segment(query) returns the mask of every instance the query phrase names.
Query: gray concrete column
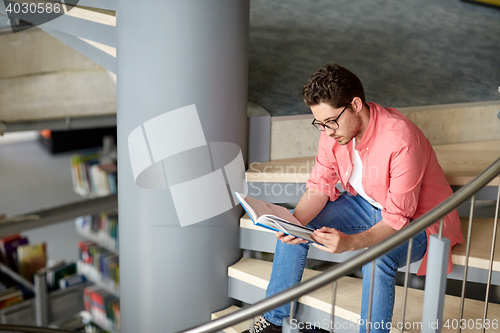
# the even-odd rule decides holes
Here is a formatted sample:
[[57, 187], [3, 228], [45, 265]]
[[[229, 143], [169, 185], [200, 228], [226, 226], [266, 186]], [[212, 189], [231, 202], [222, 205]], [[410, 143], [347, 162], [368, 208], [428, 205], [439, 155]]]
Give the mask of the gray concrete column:
[[[118, 50], [117, 96], [118, 104], [118, 187], [120, 230], [120, 292], [122, 333], [155, 332], [172, 332], [188, 328], [209, 320], [211, 313], [229, 305], [227, 267], [239, 259], [239, 218], [242, 209], [234, 205], [227, 189], [238, 188], [230, 182], [235, 177], [228, 165], [243, 167], [237, 157], [246, 156], [248, 131], [246, 110], [247, 88], [249, 1], [217, 0], [179, 0], [173, 1], [151, 0], [140, 1], [122, 0], [117, 3]], [[209, 193], [203, 193], [207, 188], [195, 183], [207, 176], [218, 185]]]

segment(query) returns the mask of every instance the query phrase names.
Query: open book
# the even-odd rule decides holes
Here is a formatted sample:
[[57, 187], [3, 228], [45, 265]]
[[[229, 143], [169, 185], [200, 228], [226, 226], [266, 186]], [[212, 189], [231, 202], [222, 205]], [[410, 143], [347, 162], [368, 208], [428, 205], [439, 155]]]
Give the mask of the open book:
[[284, 207], [273, 204], [235, 192], [235, 196], [236, 196], [252, 221], [256, 225], [276, 231], [280, 231], [286, 234], [301, 238], [310, 242], [316, 243], [311, 236], [314, 230], [301, 225], [299, 221]]

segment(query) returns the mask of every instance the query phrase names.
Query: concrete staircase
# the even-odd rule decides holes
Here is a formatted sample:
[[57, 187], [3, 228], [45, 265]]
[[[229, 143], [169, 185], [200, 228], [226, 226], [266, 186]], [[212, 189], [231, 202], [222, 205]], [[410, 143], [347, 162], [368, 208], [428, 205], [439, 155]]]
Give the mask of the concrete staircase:
[[[54, 20], [50, 21], [38, 26], [38, 28], [46, 32], [99, 65], [116, 74], [116, 1], [80, 1], [79, 6], [74, 6], [66, 5], [66, 14], [61, 16]], [[3, 6], [0, 6], [0, 14], [7, 15]], [[10, 15], [17, 16], [13, 11]]]
[[[272, 262], [248, 258], [242, 258], [239, 262], [229, 267], [228, 274], [230, 281], [229, 296], [245, 303], [254, 303], [265, 298], [265, 293], [272, 269]], [[361, 279], [350, 277], [343, 277], [338, 281], [337, 292], [337, 302], [335, 310], [337, 327], [334, 332], [357, 332], [352, 323], [359, 323], [360, 315], [361, 287]], [[298, 299], [297, 319], [306, 323], [320, 323], [324, 328], [325, 323], [329, 323], [331, 314], [332, 286], [328, 285]], [[494, 222], [492, 218], [474, 218], [473, 223], [469, 261], [469, 269], [474, 268], [486, 271], [489, 267], [489, 262], [492, 230]], [[240, 223], [242, 248], [266, 252], [273, 252], [276, 241], [273, 232], [253, 225], [249, 218], [245, 214]], [[404, 332], [420, 332], [424, 291], [410, 288], [408, 292], [408, 303], [406, 316], [407, 328]], [[453, 332], [453, 319], [458, 320], [460, 305], [460, 297], [447, 295], [445, 301], [445, 309], [443, 319], [443, 324], [449, 323], [448, 327], [443, 327], [443, 332]], [[484, 302], [466, 298], [463, 318], [467, 320], [482, 321]], [[340, 255], [322, 255], [323, 252], [311, 247], [308, 258], [339, 262], [346, 260], [356, 253], [347, 253]], [[401, 310], [403, 295], [403, 288], [397, 285], [393, 324], [396, 328], [401, 319]], [[457, 268], [465, 264], [466, 243], [454, 247], [452, 252], [453, 260]], [[500, 250], [496, 246], [493, 267], [495, 273], [491, 284], [500, 285], [498, 274], [500, 270], [500, 260], [498, 254]], [[489, 303], [488, 318], [492, 321], [500, 316], [500, 304]], [[317, 271], [305, 269], [303, 281], [321, 273]], [[463, 233], [467, 235], [469, 219], [463, 216], [461, 220]], [[460, 278], [463, 271], [459, 270], [450, 276]], [[260, 239], [260, 244], [267, 244], [259, 248], [255, 247], [256, 239]], [[412, 265], [411, 271], [415, 273], [418, 263]], [[473, 332], [480, 331], [472, 329], [466, 329], [462, 332]], [[241, 327], [232, 328], [241, 332]], [[237, 310], [233, 307], [228, 311]], [[486, 279], [480, 282], [486, 283]], [[248, 328], [246, 324], [241, 326]], [[487, 331], [497, 331], [492, 329]]]
[[[500, 156], [500, 140], [489, 141], [434, 145], [436, 153], [449, 183], [455, 188], [465, 185]], [[268, 162], [257, 162], [250, 165], [246, 175], [250, 188], [267, 183], [271, 185], [286, 186], [300, 191], [314, 165], [314, 158], [309, 156], [296, 157], [272, 160]], [[229, 267], [228, 274], [230, 283], [229, 296], [242, 302], [251, 304], [264, 299], [272, 267], [272, 262], [243, 257], [239, 262]], [[474, 217], [472, 226], [471, 247], [468, 263], [468, 281], [487, 283], [487, 272], [489, 264], [494, 221], [493, 217]], [[335, 332], [357, 332], [354, 323], [360, 320], [361, 279], [353, 277], [343, 277], [338, 282], [335, 312]], [[331, 316], [332, 285], [329, 285], [303, 296], [298, 301], [296, 318], [305, 323], [314, 323], [321, 328], [327, 329]], [[276, 242], [273, 231], [254, 226], [246, 214], [240, 221], [240, 248], [247, 250], [273, 253]], [[420, 332], [422, 323], [423, 290], [409, 288], [405, 332]], [[481, 332], [476, 327], [476, 322], [483, 322], [484, 301], [465, 299], [463, 317], [466, 321], [464, 332]], [[443, 332], [456, 332], [460, 308], [460, 297], [447, 295], [445, 299], [445, 308], [443, 318]], [[456, 268], [447, 278], [459, 280], [463, 279], [467, 243], [453, 247], [452, 255]], [[354, 256], [355, 252], [332, 255], [311, 247], [307, 258], [332, 262], [342, 262]], [[395, 327], [400, 323], [403, 294], [403, 288], [397, 286], [393, 323]], [[492, 280], [492, 285], [500, 285], [500, 267], [499, 246], [495, 250]], [[500, 304], [489, 303], [488, 318], [491, 323], [498, 322], [500, 311]], [[495, 194], [499, 181], [498, 177], [484, 189], [482, 198], [491, 199], [491, 193]], [[290, 201], [283, 201], [285, 195], [268, 195], [269, 201], [293, 203], [300, 195], [292, 195]], [[461, 220], [464, 239], [467, 235], [469, 226], [469, 218], [464, 215]], [[232, 328], [228, 328], [226, 332], [240, 332], [249, 327], [248, 322]], [[303, 281], [315, 276], [321, 272], [305, 269]], [[238, 310], [234, 306], [221, 312], [214, 314], [214, 318]], [[419, 263], [414, 263], [410, 268], [410, 273], [416, 273]], [[497, 332], [498, 328], [489, 327], [485, 332]], [[400, 332], [396, 327], [391, 332]], [[261, 194], [261, 198], [266, 198], [266, 194]]]
[[[34, 28], [17, 33], [0, 33], [0, 106], [0, 134], [6, 131], [56, 129], [68, 129], [112, 126], [116, 124], [116, 22], [114, 1], [102, 1], [87, 3], [88, 7], [76, 7], [68, 6], [67, 14]], [[0, 8], [0, 14], [6, 15], [3, 4]]]
[[[230, 296], [246, 303], [254, 303], [256, 298], [263, 299], [271, 273], [272, 263], [256, 259], [242, 258], [239, 262], [229, 268], [228, 273], [230, 280]], [[338, 280], [337, 293], [337, 299], [335, 310], [337, 326], [334, 332], [345, 332], [356, 331], [351, 323], [358, 323], [360, 319], [361, 287], [361, 279], [350, 277], [344, 277]], [[320, 327], [325, 328], [324, 324], [330, 322], [331, 314], [332, 286], [328, 285], [298, 299], [297, 319], [306, 323], [321, 323]], [[408, 305], [406, 315], [407, 328], [404, 332], [420, 332], [420, 328], [424, 295], [424, 290], [408, 289]], [[446, 295], [443, 319], [443, 323], [452, 325], [453, 319], [457, 319], [460, 307], [460, 297]], [[476, 300], [466, 299], [464, 309], [464, 319], [469, 320], [482, 320], [484, 303]], [[401, 321], [401, 310], [404, 288], [397, 286], [393, 324], [396, 328]], [[500, 314], [500, 304], [490, 304], [488, 314], [490, 320], [498, 319]], [[322, 272], [305, 269], [303, 281], [312, 278]], [[452, 327], [448, 328], [444, 327], [442, 332], [455, 332]], [[475, 332], [475, 330], [467, 330], [463, 332]], [[246, 292], [238, 289], [246, 288]], [[491, 332], [498, 331], [491, 328]], [[393, 328], [394, 333], [399, 331]]]

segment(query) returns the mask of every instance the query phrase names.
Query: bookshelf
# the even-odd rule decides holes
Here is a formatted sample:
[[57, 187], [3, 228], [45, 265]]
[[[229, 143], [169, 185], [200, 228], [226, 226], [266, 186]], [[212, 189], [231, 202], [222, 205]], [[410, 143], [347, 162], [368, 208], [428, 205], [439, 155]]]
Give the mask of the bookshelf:
[[[85, 288], [83, 299], [85, 311], [79, 312], [84, 324], [93, 324], [106, 331], [119, 332], [119, 299], [120, 295], [119, 284], [119, 269], [118, 212], [117, 208], [99, 213], [80, 216], [75, 219], [75, 227], [78, 234], [87, 240], [78, 242], [79, 252], [79, 259], [77, 263], [77, 272], [83, 275], [93, 285]], [[116, 146], [112, 137], [107, 136], [103, 138], [103, 148], [98, 150], [89, 150], [83, 153], [72, 155], [71, 160], [71, 171], [74, 191], [84, 197], [91, 198], [106, 196], [117, 193], [117, 163]]]
[[47, 277], [45, 272], [39, 271], [34, 277], [34, 284], [26, 280], [21, 276], [6, 266], [0, 263], [0, 269], [1, 273], [9, 276], [21, 284], [28, 290], [32, 292], [33, 297], [27, 298], [16, 304], [4, 308], [0, 310], [0, 323], [7, 324], [21, 324], [28, 325], [47, 326], [52, 322], [62, 321], [79, 312], [83, 307], [83, 298], [84, 284], [77, 285], [64, 289], [49, 291], [47, 287]]
[[96, 270], [94, 266], [87, 265], [82, 261], [78, 261], [78, 270], [79, 274], [84, 274], [88, 281], [93, 283], [103, 289], [109, 292], [115, 296], [119, 298], [120, 296], [119, 285], [112, 281], [108, 280], [103, 280], [101, 274]]
[[118, 214], [116, 209], [98, 214], [82, 216], [75, 219], [75, 227], [78, 233], [88, 239], [88, 241], [78, 242], [79, 249], [78, 272], [88, 279], [119, 298], [119, 266], [118, 221]]
[[97, 214], [91, 214], [79, 217], [75, 219], [75, 227], [78, 234], [91, 241], [101, 246], [107, 250], [117, 255], [119, 254], [118, 231], [118, 214], [117, 209], [108, 211]]
[[[3, 172], [0, 181], [7, 189], [2, 197], [0, 211], [0, 215], [5, 215], [0, 230], [1, 238], [21, 232], [32, 241], [32, 233], [36, 244], [45, 241], [52, 250], [51, 257], [53, 262], [63, 260], [76, 261], [74, 247], [79, 238], [69, 224], [70, 232], [47, 230], [38, 231], [43, 227], [74, 219], [80, 215], [98, 212], [117, 207], [117, 194], [93, 199], [90, 195], [86, 201], [74, 191], [73, 182], [71, 175], [70, 153], [65, 153], [53, 156], [41, 149], [36, 139], [37, 135], [28, 140], [5, 143], [0, 141], [0, 159]], [[22, 302], [0, 309], [0, 324], [20, 324], [58, 327], [58, 323], [83, 310], [83, 298], [84, 284], [59, 290], [50, 290], [25, 279], [4, 267], [0, 269], [0, 274], [12, 277], [32, 292], [31, 298], [26, 297]], [[109, 248], [114, 247], [117, 253], [117, 244], [107, 243]], [[74, 252], [66, 251], [68, 241]], [[53, 254], [62, 250], [64, 254]], [[54, 247], [51, 241], [55, 241]], [[45, 273], [43, 278], [46, 282]]]
[[78, 154], [74, 154], [71, 158], [71, 170], [73, 186], [75, 193], [87, 198], [94, 198], [106, 196], [117, 193], [117, 159], [116, 148], [113, 137], [109, 136], [103, 138], [103, 149], [91, 149]]
[[97, 214], [82, 216], [75, 219], [75, 227], [78, 233], [88, 240], [84, 241], [78, 243], [80, 258], [77, 263], [78, 272], [86, 277], [88, 281], [92, 282], [93, 286], [85, 289], [84, 296], [85, 311], [81, 311], [80, 315], [84, 323], [92, 323], [104, 330], [115, 333], [119, 331], [119, 299], [120, 295], [119, 282], [119, 254], [118, 231], [118, 213], [116, 209]]
[[79, 315], [82, 319], [82, 320], [85, 325], [92, 324], [96, 325], [97, 326], [101, 329], [112, 333], [120, 333], [120, 329], [116, 327], [112, 321], [106, 319], [106, 320], [101, 319], [97, 318], [94, 316], [88, 311], [81, 311]]

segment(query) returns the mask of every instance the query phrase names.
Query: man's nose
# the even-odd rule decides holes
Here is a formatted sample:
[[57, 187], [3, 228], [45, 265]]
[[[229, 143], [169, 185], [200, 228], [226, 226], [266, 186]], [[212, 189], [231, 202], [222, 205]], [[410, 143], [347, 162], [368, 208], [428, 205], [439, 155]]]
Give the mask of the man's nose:
[[336, 132], [336, 130], [331, 129], [327, 127], [325, 127], [326, 134], [329, 136], [330, 136]]

